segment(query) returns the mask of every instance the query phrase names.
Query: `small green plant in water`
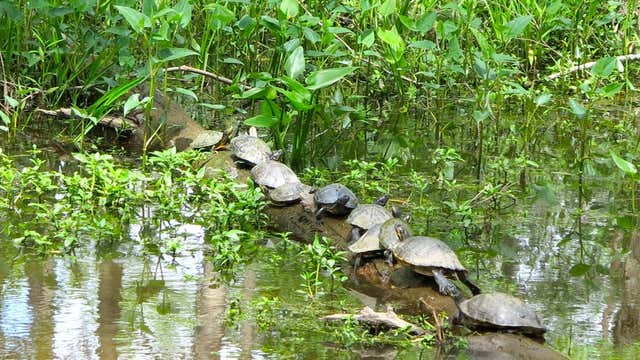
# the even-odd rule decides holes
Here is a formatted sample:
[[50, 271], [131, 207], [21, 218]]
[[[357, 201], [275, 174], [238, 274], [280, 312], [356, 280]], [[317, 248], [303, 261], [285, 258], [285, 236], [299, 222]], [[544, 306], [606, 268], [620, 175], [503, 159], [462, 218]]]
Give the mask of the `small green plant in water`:
[[330, 292], [334, 291], [335, 282], [344, 282], [347, 278], [341, 271], [340, 264], [345, 261], [344, 252], [336, 250], [335, 246], [331, 245], [331, 240], [316, 234], [312, 243], [305, 246], [300, 255], [305, 263], [306, 270], [301, 275], [304, 280], [303, 288], [302, 292], [307, 295], [310, 299], [315, 299], [322, 294], [322, 287], [323, 285], [322, 276], [329, 278], [330, 282]]

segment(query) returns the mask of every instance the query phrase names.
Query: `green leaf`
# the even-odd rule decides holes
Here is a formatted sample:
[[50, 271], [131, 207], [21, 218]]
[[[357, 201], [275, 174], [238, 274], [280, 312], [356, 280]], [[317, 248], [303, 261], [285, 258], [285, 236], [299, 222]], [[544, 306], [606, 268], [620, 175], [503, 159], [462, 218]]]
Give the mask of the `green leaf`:
[[600, 89], [599, 88], [599, 93], [606, 97], [612, 97], [616, 95], [624, 86], [624, 82], [620, 82], [618, 83], [611, 83], [607, 85]]
[[16, 108], [19, 106], [20, 102], [12, 97], [8, 95], [5, 95], [4, 99], [11, 108]]
[[582, 104], [576, 100], [572, 98], [569, 99], [569, 104], [571, 112], [579, 118], [583, 118], [586, 114], [586, 110]]
[[186, 57], [191, 56], [197, 56], [200, 54], [190, 49], [180, 48], [166, 48], [160, 50], [158, 56], [159, 54], [159, 62], [166, 62]]
[[253, 117], [245, 120], [244, 124], [249, 126], [264, 127], [272, 127], [277, 124], [279, 123], [278, 119], [272, 116], [267, 115], [263, 114], [259, 114], [259, 115]]
[[518, 37], [525, 29], [529, 24], [533, 18], [530, 14], [525, 16], [522, 16], [514, 19], [505, 24], [504, 23], [505, 31], [502, 32], [506, 39], [512, 39]]
[[144, 28], [151, 27], [151, 21], [149, 17], [134, 9], [124, 6], [120, 6], [116, 5], [115, 7], [118, 11], [125, 19], [136, 33], [143, 33]]
[[542, 94], [537, 97], [536, 96], [535, 102], [536, 106], [541, 106], [546, 104], [551, 100], [552, 96], [551, 94]]
[[195, 92], [191, 91], [193, 90], [186, 89], [179, 87], [178, 87], [175, 89], [177, 93], [187, 96], [195, 100], [196, 101], [198, 101], [198, 97]]
[[140, 103], [139, 94], [138, 95], [137, 93], [130, 96], [129, 97], [126, 101], [124, 105], [123, 116], [125, 116], [133, 109], [137, 107]]
[[436, 19], [436, 13], [434, 12], [429, 12], [417, 20], [416, 21], [415, 25], [415, 29], [419, 32], [423, 34], [431, 30], [432, 29]]
[[9, 125], [11, 123], [11, 119], [10, 118], [6, 113], [1, 110], [0, 111], [0, 119], [5, 125]]
[[344, 67], [340, 68], [333, 68], [316, 71], [310, 74], [305, 80], [308, 86], [307, 87], [308, 90], [315, 90], [329, 86], [338, 81], [339, 81], [346, 76], [351, 74], [358, 68], [354, 67]]
[[285, 14], [287, 18], [292, 18], [297, 16], [299, 11], [298, 4], [296, 0], [283, 0], [280, 4], [280, 10]]
[[610, 153], [611, 157], [618, 168], [627, 174], [633, 175], [637, 174], [637, 169], [634, 165], [633, 163], [629, 162], [622, 158], [612, 151]]
[[423, 49], [432, 50], [436, 48], [436, 44], [433, 42], [429, 40], [421, 40], [419, 41], [415, 41], [409, 44], [408, 47], [413, 48]]
[[305, 68], [305, 64], [304, 51], [302, 46], [298, 46], [287, 58], [285, 64], [285, 70], [287, 74], [291, 78], [297, 78], [304, 73]]
[[234, 96], [235, 98], [244, 99], [255, 97], [265, 91], [265, 87], [255, 87], [243, 92], [242, 94]]
[[244, 65], [244, 63], [240, 60], [236, 58], [232, 58], [228, 57], [226, 58], [224, 58], [222, 62], [228, 64]]
[[569, 272], [572, 276], [576, 277], [581, 276], [587, 273], [591, 268], [591, 266], [583, 263], [578, 263], [571, 268]]
[[192, 11], [192, 7], [188, 0], [180, 0], [180, 1], [175, 7], [175, 11], [179, 13], [180, 15], [180, 27], [182, 28], [186, 28], [190, 22], [191, 20]]
[[592, 67], [591, 72], [594, 76], [595, 75], [602, 77], [608, 77], [612, 73], [616, 66], [617, 59], [613, 57], [606, 57], [597, 61], [595, 65]]
[[388, 0], [383, 3], [382, 4], [379, 9], [378, 12], [381, 17], [385, 18], [395, 13], [396, 11], [396, 1], [394, 0]]
[[371, 29], [367, 29], [360, 34], [358, 38], [358, 43], [363, 45], [364, 47], [369, 48], [373, 46], [375, 42], [375, 34], [373, 30]]
[[395, 49], [403, 49], [405, 45], [403, 40], [394, 25], [394, 27], [390, 30], [379, 30], [377, 34], [379, 38], [390, 46]]

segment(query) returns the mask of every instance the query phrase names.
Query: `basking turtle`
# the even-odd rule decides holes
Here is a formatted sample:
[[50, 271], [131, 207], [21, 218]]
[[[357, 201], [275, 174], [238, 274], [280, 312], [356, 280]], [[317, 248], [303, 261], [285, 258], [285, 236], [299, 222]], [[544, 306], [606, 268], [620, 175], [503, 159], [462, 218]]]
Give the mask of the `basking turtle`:
[[267, 160], [256, 165], [251, 171], [251, 177], [256, 184], [268, 188], [273, 189], [288, 183], [293, 183], [300, 182], [296, 174], [287, 166], [277, 161], [271, 160]]
[[249, 134], [244, 134], [234, 137], [230, 142], [230, 149], [233, 153], [233, 155], [238, 161], [237, 163], [242, 166], [251, 167], [263, 162], [270, 160], [276, 160], [281, 156], [281, 151], [272, 152], [270, 147], [264, 141], [257, 137], [257, 131], [252, 127], [249, 132]]
[[324, 213], [329, 213], [333, 215], [342, 216], [350, 213], [358, 204], [358, 200], [352, 191], [344, 185], [336, 183], [332, 183], [319, 189], [314, 192], [314, 201], [318, 209], [316, 212], [316, 218], [320, 219]]
[[209, 150], [213, 148], [221, 142], [224, 136], [223, 132], [214, 130], [204, 130], [198, 134], [189, 146], [190, 149], [203, 150]]
[[355, 254], [354, 261], [354, 273], [359, 266], [363, 258], [385, 256], [387, 263], [392, 264], [393, 260], [393, 254], [389, 249], [399, 242], [398, 236], [395, 229], [395, 225], [402, 226], [410, 233], [411, 231], [409, 226], [405, 221], [410, 221], [410, 214], [402, 218], [404, 219], [397, 218], [401, 215], [400, 210], [394, 207], [392, 211], [393, 218], [389, 219], [382, 223], [375, 224], [361, 235], [359, 232], [352, 232], [352, 242], [348, 249]]
[[352, 243], [358, 240], [365, 231], [377, 224], [383, 223], [387, 220], [392, 218], [393, 214], [384, 207], [390, 197], [389, 195], [384, 195], [372, 204], [365, 204], [357, 206], [350, 214], [346, 221], [349, 224], [353, 225], [350, 241]]
[[504, 330], [537, 336], [541, 336], [546, 330], [535, 310], [519, 299], [507, 294], [495, 292], [495, 293], [480, 294], [459, 303], [460, 314], [457, 320], [471, 327]]
[[269, 196], [274, 204], [280, 206], [284, 206], [294, 204], [301, 200], [301, 195], [305, 193], [310, 193], [313, 189], [312, 187], [302, 183], [298, 182], [288, 182], [274, 189], [269, 192]]
[[455, 298], [460, 296], [459, 290], [451, 281], [447, 279], [446, 275], [455, 276], [470, 289], [475, 296], [482, 291], [466, 277], [466, 270], [459, 260], [454, 252], [442, 241], [434, 238], [423, 236], [409, 236], [409, 233], [405, 227], [398, 224], [394, 226], [400, 242], [392, 250], [394, 258], [400, 262], [408, 266], [414, 271], [421, 274], [434, 277], [439, 287], [439, 292], [444, 295], [451, 296]]

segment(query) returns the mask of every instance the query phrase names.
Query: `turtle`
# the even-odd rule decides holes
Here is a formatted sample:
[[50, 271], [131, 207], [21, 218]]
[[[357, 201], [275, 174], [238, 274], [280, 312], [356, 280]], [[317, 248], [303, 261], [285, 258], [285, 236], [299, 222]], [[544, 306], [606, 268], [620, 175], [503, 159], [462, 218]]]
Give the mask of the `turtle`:
[[353, 225], [353, 227], [350, 238], [350, 243], [356, 242], [364, 232], [377, 224], [382, 223], [393, 217], [393, 214], [384, 207], [390, 197], [389, 195], [384, 195], [378, 199], [372, 204], [365, 204], [357, 206], [350, 214], [346, 220], [347, 223]]
[[394, 258], [403, 264], [408, 266], [415, 272], [429, 276], [433, 276], [439, 287], [439, 292], [444, 295], [456, 298], [460, 296], [460, 292], [456, 286], [445, 276], [452, 275], [456, 277], [470, 289], [473, 295], [481, 294], [481, 290], [466, 277], [467, 271], [461, 263], [452, 249], [439, 239], [423, 236], [409, 236], [407, 229], [403, 226], [396, 224], [394, 228], [400, 241], [392, 250]]
[[269, 192], [269, 196], [272, 201], [275, 205], [282, 206], [290, 205], [299, 202], [303, 193], [309, 193], [314, 189], [310, 186], [299, 182], [288, 182], [274, 189]]
[[392, 211], [393, 217], [382, 223], [375, 224], [361, 235], [358, 233], [351, 236], [358, 236], [347, 248], [355, 254], [354, 261], [354, 272], [360, 264], [363, 257], [376, 257], [384, 254], [387, 262], [391, 264], [393, 256], [389, 249], [393, 245], [399, 242], [394, 226], [397, 224], [404, 226], [409, 233], [411, 232], [409, 225], [405, 221], [410, 221], [410, 215], [405, 216], [403, 219], [397, 218], [401, 215], [400, 210], [394, 207]]
[[329, 213], [336, 216], [343, 216], [348, 214], [359, 205], [357, 198], [351, 190], [342, 184], [336, 183], [332, 183], [321, 188], [315, 191], [313, 198], [317, 208], [317, 210], [315, 214], [317, 219], [320, 219], [324, 213]]
[[238, 165], [247, 167], [251, 167], [263, 162], [270, 160], [278, 160], [281, 154], [281, 151], [277, 151], [273, 152], [269, 146], [264, 141], [257, 137], [257, 131], [252, 127], [248, 134], [239, 135], [231, 139], [229, 146]]
[[224, 132], [213, 130], [204, 130], [198, 134], [189, 146], [190, 149], [201, 150], [209, 150], [219, 144], [222, 140], [224, 136]]
[[469, 299], [461, 302], [458, 305], [460, 312], [456, 321], [465, 324], [470, 327], [497, 329], [537, 336], [541, 336], [547, 331], [535, 310], [521, 300], [513, 296], [503, 293], [496, 292], [476, 295]]
[[384, 252], [384, 256], [387, 263], [392, 264], [393, 262], [393, 250], [401, 241], [398, 235], [398, 231], [395, 227], [402, 227], [407, 237], [412, 237], [412, 232], [408, 223], [410, 220], [410, 214], [402, 218], [402, 219], [396, 216], [400, 213], [394, 210], [393, 213], [394, 217], [385, 221], [385, 222], [381, 224], [379, 237], [380, 241], [379, 245]]
[[300, 182], [296, 174], [287, 166], [275, 160], [268, 160], [258, 163], [251, 171], [251, 177], [256, 184], [269, 189], [273, 189], [288, 183]]

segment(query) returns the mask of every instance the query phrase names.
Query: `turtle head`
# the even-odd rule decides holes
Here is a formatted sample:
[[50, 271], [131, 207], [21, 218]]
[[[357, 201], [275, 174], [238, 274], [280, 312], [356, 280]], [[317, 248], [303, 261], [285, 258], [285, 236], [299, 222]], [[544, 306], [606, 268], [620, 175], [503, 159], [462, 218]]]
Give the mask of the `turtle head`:
[[400, 241], [403, 241], [409, 237], [409, 233], [406, 227], [401, 224], [396, 224], [395, 226], [394, 224], [394, 229], [397, 236]]
[[342, 206], [346, 205], [349, 201], [350, 197], [348, 195], [344, 194], [338, 198], [336, 202], [337, 204]]
[[284, 150], [280, 149], [279, 150], [273, 151], [270, 156], [269, 155], [270, 160], [278, 161], [282, 155]]
[[386, 194], [381, 197], [377, 199], [376, 199], [374, 203], [381, 206], [385, 206], [388, 201], [389, 200], [391, 196], [388, 194]]

